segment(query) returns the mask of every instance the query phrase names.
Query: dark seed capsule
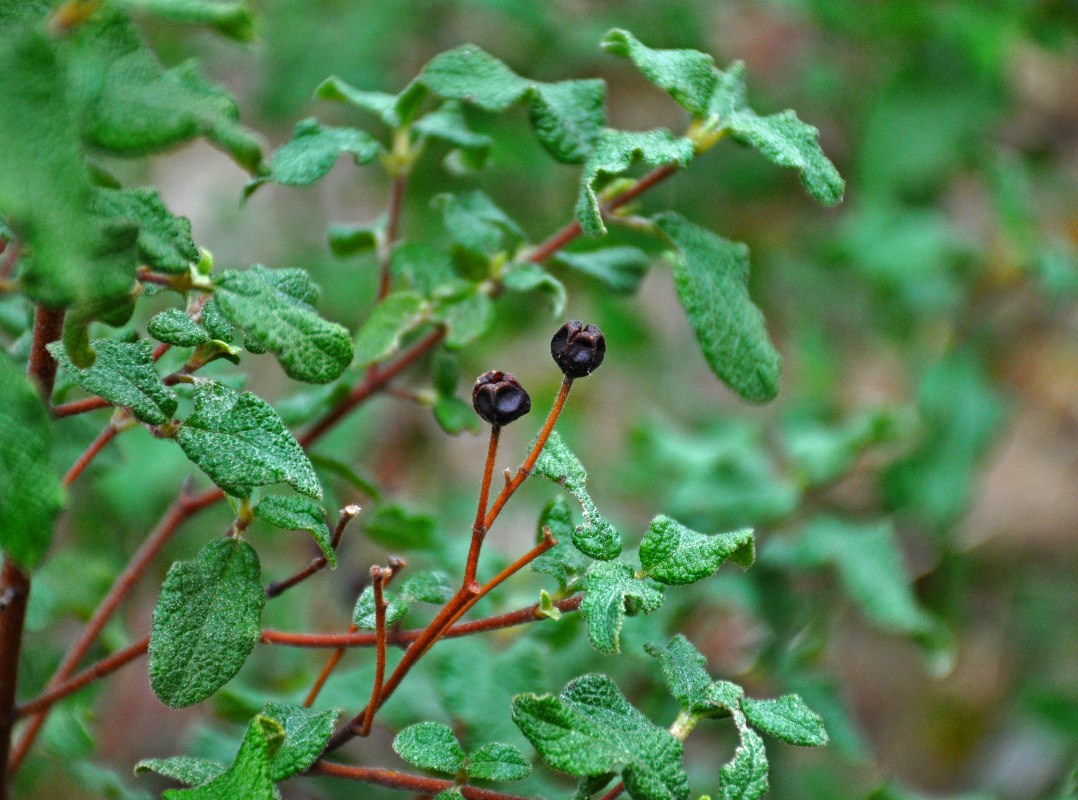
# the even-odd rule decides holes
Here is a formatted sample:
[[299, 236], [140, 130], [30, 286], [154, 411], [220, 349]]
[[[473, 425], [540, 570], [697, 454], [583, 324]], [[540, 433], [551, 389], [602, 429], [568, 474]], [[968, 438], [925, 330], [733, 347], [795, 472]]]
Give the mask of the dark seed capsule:
[[564, 374], [577, 378], [587, 376], [602, 364], [606, 351], [605, 338], [597, 326], [574, 320], [563, 325], [554, 336], [551, 342], [551, 355]]
[[503, 426], [512, 422], [529, 412], [531, 407], [530, 397], [526, 391], [512, 374], [491, 370], [480, 375], [473, 386], [473, 405], [476, 412], [482, 419], [494, 425]]

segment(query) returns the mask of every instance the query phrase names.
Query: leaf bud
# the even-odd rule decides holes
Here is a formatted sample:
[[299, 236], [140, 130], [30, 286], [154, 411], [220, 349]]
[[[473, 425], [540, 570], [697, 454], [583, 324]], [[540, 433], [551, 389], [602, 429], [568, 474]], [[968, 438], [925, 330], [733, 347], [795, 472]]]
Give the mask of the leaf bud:
[[551, 353], [554, 360], [565, 375], [577, 378], [587, 376], [601, 365], [606, 353], [605, 339], [598, 327], [593, 324], [585, 324], [577, 320], [569, 321], [559, 329], [551, 341]]
[[531, 403], [529, 395], [516, 378], [511, 374], [489, 369], [478, 377], [473, 388], [473, 406], [477, 414], [486, 421], [494, 425], [501, 426], [509, 424], [530, 411]]

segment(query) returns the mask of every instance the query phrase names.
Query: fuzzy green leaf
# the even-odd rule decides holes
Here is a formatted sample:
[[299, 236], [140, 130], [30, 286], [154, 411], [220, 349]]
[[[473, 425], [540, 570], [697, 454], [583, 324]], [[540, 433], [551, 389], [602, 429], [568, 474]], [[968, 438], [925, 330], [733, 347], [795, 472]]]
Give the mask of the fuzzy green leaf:
[[585, 583], [586, 594], [580, 606], [581, 614], [587, 622], [589, 641], [599, 651], [606, 654], [614, 654], [620, 651], [620, 634], [628, 608], [635, 612], [652, 613], [662, 605], [664, 595], [660, 587], [650, 581], [637, 579], [629, 565], [618, 562], [596, 562], [588, 571]]
[[707, 114], [717, 120], [719, 128], [729, 132], [733, 138], [751, 146], [775, 164], [797, 170], [803, 185], [812, 197], [827, 205], [835, 205], [843, 199], [845, 183], [834, 166], [823, 153], [818, 142], [819, 133], [816, 128], [801, 121], [791, 109], [761, 118], [748, 106], [745, 83], [745, 65], [741, 62], [734, 62], [726, 71], [719, 73], [719, 78], [708, 104]]
[[599, 512], [585, 488], [587, 474], [580, 462], [564, 443], [559, 433], [555, 430], [550, 436], [533, 468], [533, 473], [564, 486], [581, 504], [585, 520], [584, 524], [575, 528], [572, 534], [573, 544], [584, 554], [596, 559], [609, 560], [617, 557], [621, 553], [622, 541], [619, 533]]
[[167, 574], [154, 610], [149, 648], [149, 668], [151, 687], [161, 701], [174, 708], [191, 705], [209, 697], [232, 678], [244, 663], [261, 634], [261, 611], [266, 600], [261, 583], [258, 556], [250, 545], [240, 540], [230, 538], [215, 540], [206, 545], [192, 561], [174, 563]]
[[680, 585], [692, 583], [713, 574], [725, 560], [730, 559], [743, 568], [750, 567], [755, 558], [755, 545], [752, 528], [725, 534], [706, 535], [695, 532], [670, 517], [661, 515], [653, 519], [639, 550], [642, 567], [649, 576], [662, 583], [670, 585]]
[[269, 702], [262, 712], [262, 716], [274, 720], [284, 730], [284, 740], [270, 762], [270, 776], [273, 781], [280, 781], [304, 771], [311, 766], [320, 754], [333, 731], [339, 712], [333, 708], [318, 712], [301, 706], [274, 702]]
[[806, 746], [822, 746], [827, 744], [828, 737], [821, 718], [807, 706], [798, 694], [788, 694], [778, 698], [766, 700], [742, 699], [741, 706], [749, 723], [762, 732], [773, 736], [793, 745]]
[[54, 518], [63, 506], [63, 492], [59, 476], [50, 461], [52, 429], [44, 403], [20, 370], [6, 353], [0, 353], [0, 431], [5, 432], [0, 437], [0, 497], [4, 498], [0, 506], [0, 550], [23, 568], [31, 569], [38, 564], [49, 546], [54, 528]]
[[544, 527], [549, 527], [551, 534], [560, 541], [556, 546], [533, 560], [531, 566], [534, 571], [550, 575], [558, 581], [560, 590], [564, 592], [573, 591], [583, 579], [591, 563], [590, 559], [569, 542], [575, 528], [573, 524], [572, 513], [564, 497], [559, 496], [546, 505], [539, 518], [537, 541], [542, 541]]
[[72, 364], [61, 344], [57, 342], [48, 345], [49, 351], [75, 383], [90, 393], [98, 395], [113, 405], [129, 408], [135, 417], [148, 423], [160, 425], [170, 420], [179, 405], [173, 390], [163, 384], [154, 366], [152, 345], [147, 341], [125, 342], [102, 338], [91, 343], [97, 357], [89, 369], [80, 369]]
[[258, 169], [262, 157], [259, 139], [239, 124], [237, 104], [227, 92], [203, 79], [193, 61], [165, 71], [151, 50], [146, 46], [123, 14], [105, 10], [74, 29], [64, 48], [71, 84], [71, 100], [82, 125], [82, 135], [90, 144], [119, 154], [137, 155], [164, 150], [202, 135], [229, 152], [235, 160], [250, 171]]
[[209, 782], [218, 777], [228, 769], [226, 765], [219, 762], [207, 759], [184, 756], [174, 756], [166, 759], [145, 759], [138, 762], [133, 770], [137, 774], [150, 771], [191, 786], [199, 786]]
[[[377, 629], [377, 622], [373, 587], [369, 586], [363, 590], [354, 607], [352, 618], [353, 624], [359, 629], [372, 631]], [[397, 597], [394, 593], [386, 591], [383, 597], [386, 604], [385, 624], [388, 629], [405, 618], [409, 610], [409, 604]]]
[[606, 125], [605, 82], [598, 79], [589, 79], [536, 84], [529, 94], [529, 117], [537, 138], [550, 155], [561, 163], [583, 163], [589, 156]]
[[204, 305], [200, 321], [214, 339], [227, 343], [231, 343], [235, 336], [235, 327], [223, 315], [215, 298], [211, 297]]
[[95, 213], [106, 218], [118, 218], [129, 224], [137, 225], [138, 231], [136, 242], [139, 260], [145, 265], [164, 273], [176, 274], [188, 272], [191, 264], [199, 261], [200, 253], [192, 238], [190, 221], [186, 218], [173, 216], [154, 189], [146, 188], [112, 189], [95, 187], [93, 194], [92, 208]]
[[200, 380], [195, 384], [194, 397], [195, 410], [177, 430], [176, 439], [185, 454], [225, 491], [238, 497], [248, 497], [254, 487], [286, 482], [298, 492], [320, 500], [322, 492], [315, 472], [303, 450], [269, 405], [251, 393], [238, 394], [220, 384]]
[[596, 184], [602, 177], [620, 175], [627, 171], [637, 160], [652, 168], [671, 163], [683, 168], [694, 157], [694, 146], [690, 140], [683, 138], [675, 139], [667, 130], [655, 130], [643, 132], [633, 132], [605, 129], [596, 141], [595, 147], [585, 162], [581, 178], [580, 193], [575, 213], [585, 233], [592, 236], [604, 235], [606, 228], [602, 218], [600, 202], [596, 192]]
[[468, 755], [465, 769], [469, 777], [475, 779], [497, 781], [513, 781], [525, 779], [531, 772], [531, 764], [516, 746], [496, 742], [485, 745]]
[[[723, 705], [716, 702], [714, 683], [706, 669], [707, 660], [686, 637], [678, 633], [666, 647], [652, 642], [645, 644], [645, 649], [651, 656], [659, 658], [664, 678], [672, 695], [686, 712], [700, 716], [723, 710]], [[737, 708], [736, 698], [732, 707]]]
[[246, 800], [274, 800], [276, 792], [271, 771], [271, 761], [281, 746], [285, 732], [278, 722], [260, 714], [251, 721], [233, 764], [224, 772], [209, 782], [194, 788], [182, 790], [166, 790], [163, 794], [163, 800], [235, 800], [240, 797]]
[[552, 257], [553, 262], [588, 276], [598, 281], [615, 294], [632, 294], [637, 290], [648, 269], [650, 262], [648, 255], [638, 248], [627, 246], [616, 246], [593, 251], [581, 252], [559, 252]]
[[419, 78], [429, 89], [443, 98], [464, 101], [488, 111], [501, 111], [518, 101], [531, 85], [529, 81], [517, 75], [502, 62], [474, 45], [463, 45], [452, 50], [439, 54], [425, 66]]
[[335, 570], [337, 563], [337, 555], [332, 545], [331, 533], [327, 525], [325, 510], [312, 500], [304, 497], [272, 495], [262, 499], [254, 508], [254, 516], [276, 527], [289, 530], [304, 530], [310, 532], [323, 553], [329, 566]]
[[601, 45], [606, 51], [632, 60], [647, 80], [666, 91], [681, 105], [695, 117], [705, 116], [717, 80], [717, 76], [712, 57], [701, 52], [689, 49], [653, 49], [644, 45], [626, 30], [612, 29], [602, 38]]
[[596, 776], [620, 771], [627, 791], [634, 800], [686, 800], [689, 790], [687, 778], [681, 767], [682, 744], [667, 731], [654, 725], [626, 700], [615, 684], [607, 676], [593, 674], [580, 677], [570, 682], [560, 696], [525, 694], [514, 698], [512, 719], [551, 767], [578, 777]]
[[758, 403], [774, 399], [779, 389], [781, 358], [768, 339], [763, 313], [750, 300], [748, 292], [749, 260], [746, 245], [728, 241], [672, 212], [656, 216], [655, 220], [681, 253], [675, 264], [675, 278], [678, 295], [706, 359], [713, 372], [744, 399]]
[[210, 26], [225, 36], [244, 42], [253, 40], [255, 32], [252, 12], [245, 2], [232, 2], [217, 0], [120, 0], [120, 4], [130, 8], [144, 10], [162, 18], [182, 23], [204, 25]]
[[422, 550], [430, 548], [435, 542], [434, 537], [435, 531], [434, 520], [427, 515], [411, 514], [400, 507], [391, 505], [379, 507], [365, 518], [363, 525], [366, 535], [379, 544], [393, 549], [414, 550]]
[[719, 797], [723, 800], [759, 800], [765, 796], [768, 790], [768, 765], [763, 740], [752, 729], [740, 728], [741, 742], [732, 761], [722, 767], [720, 774], [720, 792]]
[[488, 158], [492, 143], [490, 136], [472, 131], [468, 126], [460, 104], [454, 101], [448, 101], [435, 111], [420, 118], [413, 126], [413, 130], [425, 139], [441, 141], [449, 145], [460, 153], [465, 166], [472, 170], [481, 169]]
[[458, 288], [467, 284], [459, 276], [454, 268], [452, 256], [443, 249], [434, 247], [423, 242], [404, 241], [394, 246], [390, 258], [390, 268], [393, 276], [403, 276], [419, 295], [428, 299], [436, 296], [441, 299], [447, 295], [455, 295]]
[[149, 334], [160, 341], [177, 346], [186, 347], [192, 347], [211, 340], [211, 336], [205, 327], [191, 319], [187, 314], [176, 308], [170, 308], [157, 314], [148, 321], [147, 330]]
[[433, 604], [439, 604], [447, 601], [451, 598], [455, 591], [448, 578], [444, 573], [435, 571], [425, 571], [409, 575], [402, 583], [399, 590], [402, 597], [408, 602], [421, 602]]
[[357, 333], [355, 341], [355, 357], [357, 366], [366, 366], [377, 362], [387, 357], [399, 348], [403, 336], [423, 323], [427, 317], [427, 305], [417, 293], [407, 291], [390, 294], [376, 306], [367, 320]]
[[73, 114], [67, 101], [67, 78], [51, 39], [39, 31], [8, 26], [0, 42], [0, 102], [0, 139], [3, 143], [4, 169], [0, 171], [0, 206], [28, 250], [20, 261], [18, 277], [28, 297], [53, 308], [126, 297], [135, 281], [135, 248], [121, 246], [114, 225], [91, 213], [94, 191], [85, 165]]
[[334, 255], [341, 257], [354, 255], [375, 249], [378, 245], [378, 234], [377, 229], [368, 225], [358, 225], [338, 224], [330, 227], [327, 236], [330, 248]]
[[244, 191], [248, 195], [261, 183], [269, 181], [288, 186], [307, 186], [319, 180], [327, 174], [341, 155], [350, 153], [357, 166], [367, 164], [374, 160], [382, 150], [381, 144], [368, 133], [360, 129], [325, 126], [313, 118], [307, 118], [297, 123], [294, 129], [292, 139], [274, 152], [269, 162], [270, 174], [254, 179]]
[[490, 330], [494, 321], [494, 311], [493, 302], [489, 296], [480, 290], [480, 285], [469, 285], [467, 290], [437, 303], [432, 314], [432, 319], [446, 326], [447, 330], [444, 345], [449, 351], [455, 351], [486, 335]]
[[432, 408], [435, 419], [441, 428], [448, 434], [455, 435], [465, 431], [473, 433], [479, 433], [481, 425], [480, 420], [471, 405], [455, 397], [449, 396], [442, 396], [437, 398]]
[[381, 92], [360, 90], [336, 76], [331, 76], [318, 86], [314, 96], [347, 103], [378, 116], [388, 128], [395, 130], [411, 122], [420, 105], [427, 95], [427, 88], [418, 82], [411, 82], [403, 91], [396, 95]]
[[455, 776], [465, 762], [465, 752], [448, 726], [433, 722], [421, 722], [409, 726], [398, 733], [392, 744], [394, 751], [403, 759], [415, 766]]
[[549, 295], [551, 302], [551, 315], [559, 318], [563, 315], [567, 300], [566, 290], [563, 284], [540, 265], [529, 262], [516, 262], [502, 272], [501, 281], [504, 286], [511, 291], [525, 292], [535, 290], [541, 291]]
[[244, 330], [248, 339], [275, 355], [287, 375], [294, 379], [311, 383], [327, 383], [339, 377], [352, 361], [353, 349], [349, 332], [339, 324], [328, 321], [318, 315], [313, 306], [319, 295], [318, 288], [304, 271], [298, 269], [270, 270], [255, 264], [251, 269], [244, 271], [226, 271], [217, 280], [215, 299], [223, 315], [230, 321]]

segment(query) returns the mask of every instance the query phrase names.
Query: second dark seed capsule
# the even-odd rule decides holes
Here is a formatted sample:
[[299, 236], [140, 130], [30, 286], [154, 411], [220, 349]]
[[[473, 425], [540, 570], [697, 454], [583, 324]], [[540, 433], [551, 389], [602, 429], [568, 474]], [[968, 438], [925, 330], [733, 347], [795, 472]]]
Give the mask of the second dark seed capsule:
[[605, 338], [597, 326], [576, 320], [567, 323], [558, 330], [551, 341], [551, 355], [564, 374], [576, 378], [587, 376], [601, 365], [606, 353]]
[[489, 370], [478, 377], [473, 388], [473, 407], [480, 417], [492, 425], [504, 426], [528, 413], [531, 407], [530, 397], [514, 375], [495, 370]]

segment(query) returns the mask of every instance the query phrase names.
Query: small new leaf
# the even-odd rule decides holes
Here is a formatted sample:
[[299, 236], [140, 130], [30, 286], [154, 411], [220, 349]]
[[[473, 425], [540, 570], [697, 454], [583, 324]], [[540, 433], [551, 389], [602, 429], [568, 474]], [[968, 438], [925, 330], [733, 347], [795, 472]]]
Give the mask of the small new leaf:
[[673, 163], [682, 168], [694, 157], [694, 146], [690, 140], [683, 138], [675, 139], [667, 130], [655, 130], [643, 132], [632, 132], [606, 129], [599, 136], [592, 151], [585, 162], [581, 178], [580, 194], [576, 207], [576, 217], [585, 233], [592, 236], [604, 235], [606, 231], [599, 199], [596, 193], [596, 183], [603, 177], [624, 174], [637, 160], [650, 167]]
[[793, 745], [806, 746], [822, 746], [827, 744], [828, 737], [821, 718], [806, 705], [799, 695], [791, 694], [768, 700], [755, 700], [748, 698], [742, 698], [741, 706], [749, 723], [762, 732], [773, 736]]
[[147, 330], [149, 334], [160, 341], [176, 346], [187, 347], [192, 347], [211, 340], [211, 336], [205, 327], [191, 319], [187, 314], [176, 308], [170, 308], [157, 314], [148, 321]]
[[456, 775], [465, 762], [465, 752], [448, 726], [433, 722], [420, 722], [399, 731], [392, 744], [394, 751], [402, 758], [415, 766], [450, 775]]
[[319, 289], [304, 271], [297, 269], [269, 270], [259, 264], [244, 271], [226, 271], [218, 279], [214, 298], [223, 315], [232, 323], [244, 329], [248, 341], [274, 354], [289, 377], [309, 383], [327, 383], [339, 377], [352, 361], [353, 349], [350, 334], [344, 327], [320, 317], [313, 307], [318, 298]]
[[254, 516], [278, 528], [290, 530], [304, 530], [310, 532], [323, 553], [329, 566], [335, 569], [337, 564], [337, 555], [332, 545], [331, 534], [326, 521], [325, 510], [312, 500], [303, 497], [272, 495], [262, 499], [254, 508]]
[[97, 356], [89, 368], [80, 369], [72, 363], [60, 342], [48, 344], [48, 350], [76, 384], [90, 393], [98, 395], [113, 405], [127, 407], [139, 420], [158, 425], [168, 422], [177, 408], [178, 400], [172, 389], [163, 384], [154, 366], [152, 345], [146, 341], [128, 342], [101, 338], [90, 343]]
[[284, 740], [270, 762], [270, 776], [273, 781], [280, 781], [304, 771], [311, 766], [320, 754], [333, 731], [339, 712], [333, 708], [319, 712], [300, 706], [275, 702], [270, 702], [262, 712], [262, 716], [273, 720], [284, 730]]
[[245, 800], [274, 800], [276, 792], [271, 770], [271, 761], [282, 744], [285, 732], [278, 722], [260, 714], [251, 721], [233, 764], [221, 774], [209, 782], [191, 789], [177, 790], [166, 790], [163, 794], [164, 800], [234, 800], [241, 797]]
[[513, 781], [525, 779], [531, 772], [531, 765], [518, 748], [512, 745], [495, 742], [486, 745], [468, 755], [464, 770], [470, 778], [494, 781]]
[[191, 705], [209, 697], [233, 677], [243, 664], [261, 635], [261, 612], [265, 601], [257, 555], [250, 545], [240, 540], [229, 538], [216, 540], [206, 545], [192, 561], [174, 563], [167, 574], [154, 610], [149, 647], [149, 670], [151, 686], [160, 700], [175, 709]]
[[194, 396], [195, 410], [176, 431], [176, 439], [184, 453], [221, 488], [234, 496], [248, 497], [254, 487], [286, 482], [298, 492], [320, 500], [322, 491], [313, 468], [302, 448], [269, 405], [251, 393], [237, 394], [221, 384], [201, 381], [195, 384]]
[[588, 572], [585, 583], [586, 594], [580, 606], [581, 613], [587, 622], [589, 640], [596, 649], [605, 654], [614, 654], [620, 651], [620, 634], [629, 605], [634, 613], [642, 612], [650, 614], [661, 606], [664, 596], [661, 588], [649, 581], [635, 578], [631, 567], [619, 562], [607, 561], [594, 563]]
[[620, 771], [627, 793], [635, 800], [686, 800], [689, 790], [687, 778], [681, 767], [682, 744], [665, 729], [657, 727], [627, 701], [613, 682], [604, 675], [584, 675], [570, 682], [560, 696], [525, 694], [517, 696], [513, 702], [513, 720], [548, 764], [553, 768], [577, 777], [598, 776]]
[[675, 280], [678, 294], [706, 359], [713, 372], [744, 399], [758, 403], [770, 401], [778, 394], [781, 369], [781, 357], [769, 341], [763, 315], [750, 299], [747, 285], [749, 273], [748, 249], [743, 244], [731, 242], [689, 222], [676, 213], [668, 212], [655, 217], [655, 221], [679, 250], [680, 255], [675, 262]]
[[725, 560], [730, 559], [743, 568], [750, 567], [755, 558], [755, 545], [752, 529], [747, 529], [730, 533], [707, 535], [696, 532], [667, 516], [661, 515], [653, 519], [639, 550], [641, 565], [648, 575], [659, 582], [670, 585], [682, 585], [692, 583], [713, 574]]

